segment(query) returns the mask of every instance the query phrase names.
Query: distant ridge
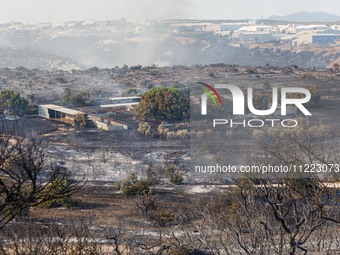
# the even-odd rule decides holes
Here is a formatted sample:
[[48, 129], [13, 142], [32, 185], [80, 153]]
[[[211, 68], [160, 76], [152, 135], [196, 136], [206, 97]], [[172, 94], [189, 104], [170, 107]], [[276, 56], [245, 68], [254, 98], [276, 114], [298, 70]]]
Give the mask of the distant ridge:
[[296, 13], [284, 16], [278, 16], [274, 15], [267, 18], [267, 20], [289, 21], [300, 22], [333, 22], [340, 21], [340, 16], [323, 12], [299, 12], [297, 13]]

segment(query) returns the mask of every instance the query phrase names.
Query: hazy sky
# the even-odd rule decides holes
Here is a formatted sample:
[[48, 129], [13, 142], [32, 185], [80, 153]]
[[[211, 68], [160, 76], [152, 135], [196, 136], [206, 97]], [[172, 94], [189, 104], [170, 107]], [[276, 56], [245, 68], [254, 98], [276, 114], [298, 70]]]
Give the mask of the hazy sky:
[[265, 18], [274, 14], [279, 15], [285, 15], [300, 11], [322, 11], [340, 15], [340, 0], [231, 0], [0, 0], [0, 23], [4, 23], [12, 21], [20, 21], [26, 23], [36, 23], [50, 21], [55, 22], [59, 21], [82, 20], [100, 20], [125, 18], [130, 19], [158, 19], [181, 18], [208, 19], [240, 19], [244, 18], [255, 19], [259, 19], [262, 13]]

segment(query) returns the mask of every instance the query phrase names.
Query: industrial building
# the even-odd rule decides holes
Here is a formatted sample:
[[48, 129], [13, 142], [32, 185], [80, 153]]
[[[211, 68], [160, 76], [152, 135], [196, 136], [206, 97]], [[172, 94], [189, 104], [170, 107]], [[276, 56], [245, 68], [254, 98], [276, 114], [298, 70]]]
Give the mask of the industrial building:
[[230, 31], [239, 30], [240, 28], [248, 25], [248, 23], [224, 23], [220, 24], [220, 31]]
[[38, 111], [38, 115], [41, 117], [69, 124], [73, 126], [82, 126], [80, 125], [86, 126], [87, 118], [87, 114], [83, 112], [74, 110], [60, 106], [51, 104], [48, 104], [44, 105], [39, 105]]
[[326, 25], [300, 25], [302, 26], [298, 26], [294, 29], [296, 29], [296, 33], [298, 33], [304, 31], [323, 31], [328, 29], [330, 28]]
[[240, 28], [239, 29], [240, 32], [268, 32], [270, 31], [272, 27], [271, 26], [263, 25], [255, 25], [251, 26], [244, 26]]
[[315, 31], [311, 30], [308, 30], [298, 33], [296, 39], [293, 40], [292, 43], [293, 46], [308, 45], [312, 44], [312, 38], [316, 33]]
[[335, 43], [337, 39], [340, 39], [340, 34], [316, 34], [312, 36], [312, 43], [314, 44], [323, 45], [327, 45]]
[[171, 27], [171, 31], [174, 32], [215, 32], [220, 30], [220, 26], [219, 24], [209, 23], [198, 23], [195, 22], [191, 23], [182, 23], [172, 24]]
[[239, 34], [239, 42], [243, 44], [249, 44], [260, 43], [269, 42], [273, 40], [273, 37], [271, 33], [265, 32], [243, 32]]

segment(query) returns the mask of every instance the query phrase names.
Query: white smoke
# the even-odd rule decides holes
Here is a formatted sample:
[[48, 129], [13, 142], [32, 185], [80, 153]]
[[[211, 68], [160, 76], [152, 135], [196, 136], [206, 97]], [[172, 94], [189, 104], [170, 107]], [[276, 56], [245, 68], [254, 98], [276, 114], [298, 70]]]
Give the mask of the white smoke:
[[114, 11], [114, 16], [118, 17], [119, 13], [129, 19], [145, 19], [149, 20], [172, 19], [177, 19], [190, 18], [194, 6], [191, 0], [145, 0], [141, 1], [137, 0], [125, 0], [123, 1], [118, 1], [119, 3]]

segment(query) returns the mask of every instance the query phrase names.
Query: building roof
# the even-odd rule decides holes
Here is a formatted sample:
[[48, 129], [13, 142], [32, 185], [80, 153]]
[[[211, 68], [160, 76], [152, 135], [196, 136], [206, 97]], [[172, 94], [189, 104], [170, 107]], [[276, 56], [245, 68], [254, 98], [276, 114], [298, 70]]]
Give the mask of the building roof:
[[131, 106], [138, 105], [138, 102], [131, 102], [129, 103], [125, 103], [111, 104], [101, 105], [99, 106], [103, 108], [118, 107], [122, 107], [127, 106], [125, 107]]
[[112, 100], [116, 100], [131, 99], [141, 99], [141, 97], [139, 96], [132, 96], [130, 97], [119, 97], [109, 98]]
[[329, 27], [326, 25], [321, 25], [317, 24], [319, 25], [301, 25], [296, 27], [296, 29], [301, 30], [315, 29], [319, 28], [320, 29], [326, 29]]
[[340, 37], [340, 34], [315, 34], [311, 36], [316, 37], [327, 37], [331, 36]]
[[240, 32], [240, 34], [247, 35], [273, 35], [269, 32], [262, 31], [256, 32], [252, 32], [254, 31], [250, 32], [247, 31], [243, 32], [244, 31]]
[[53, 110], [67, 114], [71, 115], [84, 114], [86, 113], [79, 111], [71, 109], [56, 105], [52, 104], [47, 104], [45, 105], [39, 105], [39, 107], [47, 108]]
[[271, 26], [263, 25], [254, 25], [252, 26], [244, 26], [239, 29], [240, 33], [242, 31], [254, 32], [259, 31], [268, 30], [272, 27]]

